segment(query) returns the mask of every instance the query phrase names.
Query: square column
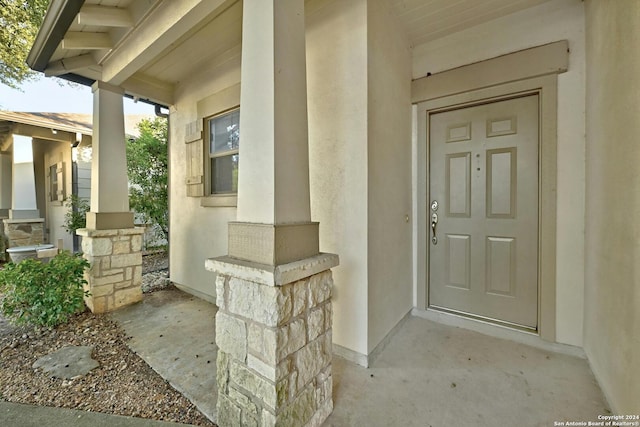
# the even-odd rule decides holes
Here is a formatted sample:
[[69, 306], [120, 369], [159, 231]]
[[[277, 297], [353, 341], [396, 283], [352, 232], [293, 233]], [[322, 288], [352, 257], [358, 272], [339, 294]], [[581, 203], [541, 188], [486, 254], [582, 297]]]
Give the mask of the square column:
[[86, 228], [77, 230], [77, 234], [82, 237], [82, 247], [83, 255], [91, 264], [85, 275], [90, 296], [85, 298], [86, 305], [95, 313], [104, 313], [140, 301], [142, 297], [141, 281], [142, 273], [142, 236], [145, 228], [134, 228], [133, 213], [129, 210], [127, 169], [126, 164], [126, 138], [124, 128], [123, 93], [121, 88], [98, 81], [92, 86], [93, 94], [93, 128], [92, 153], [91, 208], [87, 214]]
[[7, 218], [9, 213], [9, 209], [11, 209], [12, 199], [12, 158], [11, 154], [0, 153], [0, 218]]
[[133, 213], [129, 210], [127, 169], [126, 158], [126, 138], [124, 128], [123, 89], [103, 82], [98, 81], [92, 85], [93, 95], [93, 123], [92, 156], [91, 207], [87, 215], [87, 229], [116, 229], [133, 227]]
[[12, 177], [12, 198], [11, 209], [9, 212], [9, 219], [28, 219], [39, 218], [40, 214], [37, 207], [36, 196], [36, 189], [33, 157], [32, 138], [20, 135], [13, 135], [13, 154]]
[[36, 200], [36, 189], [33, 156], [32, 138], [20, 135], [13, 135], [13, 155], [11, 164], [7, 164], [6, 159], [2, 158], [2, 178], [11, 177], [9, 185], [2, 183], [2, 198], [5, 203], [11, 196], [11, 207], [8, 211], [8, 218], [4, 219], [4, 233], [7, 239], [7, 247], [14, 247], [35, 245], [44, 243], [44, 219], [40, 215]]
[[338, 265], [338, 255], [319, 253], [319, 224], [311, 221], [310, 210], [304, 0], [244, 0], [243, 8], [240, 133], [237, 222], [229, 223], [229, 256], [206, 261], [206, 269], [217, 273], [216, 288], [218, 311], [216, 317], [216, 342], [218, 346], [217, 383], [218, 387], [217, 422], [220, 426], [320, 426], [333, 410], [331, 365], [332, 349], [331, 268]]
[[240, 140], [239, 154], [241, 166], [239, 170], [237, 222], [229, 223], [229, 253], [231, 257], [262, 263], [277, 264], [286, 263], [315, 255], [319, 252], [318, 235], [318, 224], [311, 221], [310, 208], [308, 142], [304, 0], [247, 0], [243, 7], [243, 31], [241, 85]]
[[217, 273], [216, 288], [218, 311], [216, 317], [216, 342], [219, 348], [217, 359], [217, 383], [218, 387], [217, 422], [221, 427], [247, 425], [267, 427], [280, 426], [320, 426], [332, 411], [332, 314], [331, 297], [333, 281], [330, 269], [338, 264], [338, 256], [329, 254], [321, 254], [314, 257], [274, 268], [250, 264], [228, 258], [207, 261], [206, 268]]
[[88, 260], [91, 266], [85, 273], [86, 289], [90, 291], [90, 295], [85, 297], [85, 301], [90, 310], [95, 313], [101, 313], [108, 312], [142, 300], [142, 237], [145, 228], [137, 227], [126, 229], [100, 230], [80, 229], [75, 232], [82, 237], [82, 249], [84, 258]]

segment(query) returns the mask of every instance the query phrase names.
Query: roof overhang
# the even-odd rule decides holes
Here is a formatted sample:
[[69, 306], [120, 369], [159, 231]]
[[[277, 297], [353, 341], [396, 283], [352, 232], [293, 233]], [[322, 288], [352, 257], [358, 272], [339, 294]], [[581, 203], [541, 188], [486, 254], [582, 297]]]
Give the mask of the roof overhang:
[[28, 55], [27, 60], [29, 67], [36, 71], [44, 72], [53, 54], [64, 37], [86, 0], [54, 0], [50, 4], [42, 23], [31, 50]]
[[52, 0], [27, 60], [29, 67], [48, 76], [54, 76], [85, 85], [91, 85], [96, 81], [102, 81], [122, 88], [126, 96], [161, 107], [173, 105], [176, 84], [190, 80], [195, 73], [205, 73], [211, 66], [228, 60], [230, 55], [239, 60], [242, 18], [242, 2], [238, 0]]

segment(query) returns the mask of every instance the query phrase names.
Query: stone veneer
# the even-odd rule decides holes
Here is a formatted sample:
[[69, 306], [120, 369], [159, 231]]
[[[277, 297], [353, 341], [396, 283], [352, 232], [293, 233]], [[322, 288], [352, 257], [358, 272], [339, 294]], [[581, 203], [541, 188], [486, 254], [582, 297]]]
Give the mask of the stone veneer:
[[90, 262], [91, 266], [85, 273], [85, 278], [88, 283], [85, 287], [91, 292], [90, 296], [85, 298], [86, 305], [95, 313], [104, 313], [140, 301], [142, 297], [142, 236], [145, 228], [135, 228], [104, 230], [78, 229], [77, 234], [83, 237], [82, 242], [83, 257]]
[[337, 255], [321, 254], [319, 256], [289, 264], [294, 267], [281, 274], [276, 266], [272, 277], [270, 271], [241, 262], [224, 263], [219, 260], [209, 260], [206, 268], [217, 272], [216, 291], [218, 310], [216, 317], [217, 371], [218, 398], [217, 409], [217, 424], [221, 426], [320, 426], [332, 411], [332, 315], [331, 296], [333, 283], [330, 268], [338, 264]]
[[32, 219], [4, 219], [4, 233], [8, 240], [8, 247], [14, 247], [35, 245], [44, 243], [44, 218], [34, 218]]

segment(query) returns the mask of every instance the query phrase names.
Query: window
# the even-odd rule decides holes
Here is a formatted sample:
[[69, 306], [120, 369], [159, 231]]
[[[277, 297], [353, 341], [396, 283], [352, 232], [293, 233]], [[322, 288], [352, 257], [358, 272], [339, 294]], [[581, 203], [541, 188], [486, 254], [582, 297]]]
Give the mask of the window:
[[50, 197], [50, 201], [54, 202], [58, 202], [62, 203], [64, 199], [63, 163], [59, 162], [54, 164], [49, 167], [49, 179], [50, 185], [49, 189]]
[[224, 194], [237, 193], [238, 184], [239, 144], [240, 131], [239, 130], [239, 122], [240, 110], [236, 109], [205, 120], [207, 132], [207, 137], [209, 148], [210, 194]]

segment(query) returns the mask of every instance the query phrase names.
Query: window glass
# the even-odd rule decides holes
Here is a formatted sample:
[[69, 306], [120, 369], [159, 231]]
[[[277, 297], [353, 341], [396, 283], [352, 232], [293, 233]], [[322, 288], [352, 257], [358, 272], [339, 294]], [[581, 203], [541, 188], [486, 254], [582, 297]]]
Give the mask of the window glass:
[[217, 157], [211, 159], [212, 191], [212, 193], [233, 193], [237, 192], [238, 184], [238, 154], [232, 154], [232, 155]]
[[239, 110], [235, 110], [229, 113], [213, 118], [209, 122], [210, 146], [210, 154], [217, 153], [238, 149], [239, 139]]
[[239, 120], [240, 110], [236, 109], [227, 113], [211, 118], [207, 120], [209, 155], [210, 161], [209, 165], [210, 181], [210, 194], [215, 194], [236, 193], [238, 181], [239, 150]]
[[58, 174], [57, 165], [51, 165], [50, 168], [49, 174], [50, 180], [50, 200], [53, 201], [57, 201], [58, 199], [58, 189], [59, 185], [58, 180]]

